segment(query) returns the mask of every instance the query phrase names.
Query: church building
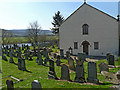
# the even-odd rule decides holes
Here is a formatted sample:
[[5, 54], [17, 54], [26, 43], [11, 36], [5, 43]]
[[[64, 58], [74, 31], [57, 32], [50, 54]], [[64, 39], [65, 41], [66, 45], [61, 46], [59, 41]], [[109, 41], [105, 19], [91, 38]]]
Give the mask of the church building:
[[60, 49], [64, 49], [64, 53], [70, 49], [72, 49], [73, 55], [77, 55], [79, 53], [86, 53], [87, 55], [100, 56], [106, 56], [107, 53], [111, 53], [117, 55], [118, 55], [119, 51], [119, 36], [118, 23], [117, 19], [100, 10], [99, 10], [94, 7], [90, 5], [85, 2], [82, 5], [66, 19], [60, 27], [59, 30], [59, 39]]

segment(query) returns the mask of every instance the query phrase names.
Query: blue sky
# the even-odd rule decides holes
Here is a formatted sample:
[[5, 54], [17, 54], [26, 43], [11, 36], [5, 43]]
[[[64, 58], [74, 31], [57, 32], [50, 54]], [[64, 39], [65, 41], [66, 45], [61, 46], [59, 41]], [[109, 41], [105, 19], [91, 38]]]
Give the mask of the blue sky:
[[[27, 26], [28, 28], [30, 22], [33, 22], [37, 20], [40, 25], [41, 25], [42, 29], [48, 29], [52, 28], [52, 24], [50, 23], [54, 20], [52, 18], [57, 11], [59, 10], [64, 17], [66, 18], [71, 14], [84, 3], [82, 2], [3, 2], [1, 3], [0, 4], [0, 28], [5, 29], [27, 29]], [[116, 17], [118, 14], [118, 2], [86, 2], [89, 4], [94, 7], [103, 11], [116, 18]]]

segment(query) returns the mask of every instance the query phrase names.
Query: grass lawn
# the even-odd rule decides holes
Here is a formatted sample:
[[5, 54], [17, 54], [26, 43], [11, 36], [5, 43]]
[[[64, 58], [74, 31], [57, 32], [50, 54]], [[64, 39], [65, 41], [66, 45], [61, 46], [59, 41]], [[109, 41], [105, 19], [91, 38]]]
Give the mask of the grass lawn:
[[[17, 78], [22, 79], [24, 80], [18, 83], [14, 84], [14, 88], [31, 88], [31, 82], [34, 80], [38, 80], [41, 84], [42, 88], [110, 88], [108, 87], [113, 86], [113, 84], [109, 82], [106, 82], [104, 76], [100, 74], [99, 67], [98, 69], [98, 64], [100, 64], [102, 62], [106, 61], [106, 59], [97, 61], [96, 64], [97, 62], [97, 71], [98, 75], [97, 75], [100, 82], [102, 82], [104, 83], [100, 85], [89, 83], [79, 83], [71, 82], [67, 81], [59, 80], [48, 79], [48, 77], [49, 67], [44, 66], [40, 65], [39, 66], [36, 62], [36, 58], [38, 57], [33, 57], [33, 61], [26, 60], [25, 62], [26, 64], [26, 69], [31, 72], [29, 72], [18, 70], [18, 66], [14, 64], [10, 63], [9, 62], [10, 57], [7, 57], [8, 61], [6, 61], [2, 60], [2, 77], [7, 77], [5, 76], [11, 75]], [[56, 63], [55, 65], [55, 71], [58, 78], [62, 77], [61, 76], [61, 67], [56, 66]], [[87, 68], [87, 66], [88, 62], [84, 62], [85, 74], [85, 79], [87, 80], [88, 73]], [[2, 87], [5, 88], [7, 88], [3, 86], [6, 86], [6, 80], [11, 78], [9, 77], [5, 78], [3, 78], [2, 81]], [[70, 79], [73, 80], [75, 79], [75, 72], [70, 72]], [[117, 72], [118, 68], [114, 68], [116, 69], [112, 69], [109, 71], [114, 73]], [[18, 62], [18, 58], [13, 58], [16, 64]], [[67, 63], [68, 63], [68, 61], [64, 59], [61, 59], [62, 62]], [[17, 80], [12, 79], [14, 83]], [[115, 62], [115, 66], [116, 65], [119, 63]], [[50, 62], [46, 63], [49, 64], [49, 63]], [[54, 49], [53, 51], [55, 51]], [[44, 61], [44, 58], [43, 59]]]

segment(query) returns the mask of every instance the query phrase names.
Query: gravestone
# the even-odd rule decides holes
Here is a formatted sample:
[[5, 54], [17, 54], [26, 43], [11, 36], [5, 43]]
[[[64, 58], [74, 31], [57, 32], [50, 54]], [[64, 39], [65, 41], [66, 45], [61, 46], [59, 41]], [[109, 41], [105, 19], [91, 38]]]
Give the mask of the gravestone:
[[49, 66], [50, 64], [49, 68], [49, 72], [48, 77], [50, 79], [58, 79], [56, 76], [54, 68], [54, 60], [52, 59], [49, 60]]
[[21, 57], [19, 57], [18, 60], [18, 69], [21, 70], [22, 69], [21, 62]]
[[5, 48], [5, 54], [7, 54], [7, 48]]
[[6, 61], [8, 61], [5, 55], [2, 54], [2, 59]]
[[84, 63], [83, 65], [84, 61], [85, 60], [77, 60], [75, 57], [76, 62], [76, 66], [75, 70], [76, 70], [75, 82], [83, 83], [87, 81], [85, 81], [84, 68]]
[[43, 65], [42, 55], [41, 54], [37, 57], [39, 57], [38, 60], [38, 65]]
[[31, 86], [32, 90], [37, 89], [41, 90], [42, 87], [41, 86], [40, 82], [38, 80], [34, 80], [31, 84]]
[[69, 69], [74, 70], [75, 70], [75, 68], [74, 61], [72, 57], [69, 57], [68, 59]]
[[70, 52], [68, 51], [66, 51], [66, 58], [69, 58], [70, 56]]
[[100, 71], [105, 71], [109, 72], [109, 68], [107, 64], [103, 62], [104, 63], [101, 63], [97, 66], [99, 66], [100, 73], [102, 72]]
[[56, 66], [60, 66], [61, 62], [60, 60], [60, 56], [58, 54], [56, 62]]
[[11, 79], [7, 79], [9, 80], [6, 80], [7, 88], [9, 90], [13, 89], [14, 88], [14, 84], [12, 80]]
[[54, 58], [57, 58], [57, 54], [55, 52], [53, 55]]
[[63, 63], [61, 66], [61, 78], [59, 79], [64, 80], [68, 80], [69, 81], [70, 80], [70, 76], [69, 69], [67, 64]]
[[21, 60], [21, 65], [22, 71], [25, 71], [26, 69], [25, 63], [25, 59], [23, 57]]
[[25, 59], [29, 60], [28, 59], [28, 53], [25, 53]]
[[64, 58], [64, 54], [63, 49], [60, 49], [60, 57], [63, 58]]
[[82, 53], [78, 53], [78, 59], [81, 60], [86, 60], [86, 54]]
[[87, 81], [91, 83], [99, 83], [99, 80], [97, 78], [97, 70], [96, 63], [94, 62], [88, 62], [88, 76]]
[[28, 56], [30, 57], [29, 60], [32, 61], [33, 59], [32, 60], [32, 55]]
[[108, 57], [108, 61], [109, 65], [115, 65], [114, 59], [114, 55], [111, 55], [111, 53]]
[[9, 63], [14, 63], [13, 59], [12, 50], [10, 52], [10, 58]]

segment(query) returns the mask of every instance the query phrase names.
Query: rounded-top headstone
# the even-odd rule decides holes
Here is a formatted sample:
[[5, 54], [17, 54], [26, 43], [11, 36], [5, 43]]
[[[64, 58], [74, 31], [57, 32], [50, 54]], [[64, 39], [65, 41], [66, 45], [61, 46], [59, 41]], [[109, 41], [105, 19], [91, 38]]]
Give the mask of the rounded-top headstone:
[[38, 80], [34, 80], [31, 84], [31, 88], [33, 89], [37, 88], [36, 89], [40, 88], [38, 89], [42, 88], [40, 82]]
[[6, 80], [7, 88], [14, 88], [14, 85], [12, 80], [11, 79], [7, 79], [9, 80]]

